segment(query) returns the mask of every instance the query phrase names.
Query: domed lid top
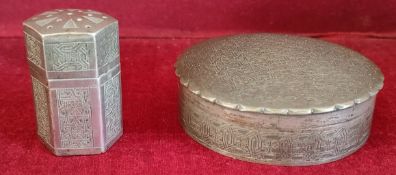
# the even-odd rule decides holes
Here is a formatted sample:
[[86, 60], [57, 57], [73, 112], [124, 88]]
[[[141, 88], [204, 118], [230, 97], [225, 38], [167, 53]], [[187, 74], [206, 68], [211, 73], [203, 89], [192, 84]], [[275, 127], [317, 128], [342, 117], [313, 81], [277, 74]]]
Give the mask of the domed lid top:
[[176, 63], [176, 73], [180, 78], [180, 82], [194, 93], [205, 99], [216, 103], [222, 106], [243, 111], [257, 112], [269, 114], [298, 115], [329, 112], [339, 109], [347, 108], [367, 100], [381, 89], [383, 84], [383, 75], [376, 65], [360, 54], [344, 47], [315, 39], [283, 35], [263, 34], [248, 34], [212, 39], [201, 43], [187, 50]]
[[95, 33], [110, 24], [117, 21], [117, 20], [106, 14], [99, 12], [91, 10], [69, 9], [58, 9], [54, 10], [48, 11], [32, 17], [24, 21], [24, 25], [29, 27], [34, 30], [43, 35], [48, 34], [74, 33]]

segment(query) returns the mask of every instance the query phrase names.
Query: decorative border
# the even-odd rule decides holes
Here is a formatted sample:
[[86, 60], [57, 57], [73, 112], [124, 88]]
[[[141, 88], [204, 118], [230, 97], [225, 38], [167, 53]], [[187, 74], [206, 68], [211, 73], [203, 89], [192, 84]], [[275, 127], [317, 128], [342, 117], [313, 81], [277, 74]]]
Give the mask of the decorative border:
[[58, 114], [60, 135], [60, 142], [61, 148], [89, 148], [93, 147], [92, 108], [89, 98], [90, 96], [90, 92], [89, 88], [67, 88], [63, 89], [57, 89], [56, 93]]
[[33, 77], [32, 76], [32, 81], [33, 89], [35, 104], [36, 115], [37, 123], [37, 131], [39, 136], [48, 144], [50, 143], [50, 136], [51, 132], [49, 115], [47, 97], [48, 99], [48, 93], [45, 86], [40, 83], [40, 81]]
[[103, 87], [104, 101], [101, 103], [104, 103], [104, 120], [106, 133], [105, 136], [105, 140], [106, 144], [107, 144], [113, 140], [122, 130], [121, 104], [120, 73], [118, 73], [118, 74], [111, 78], [111, 79], [104, 83]]
[[27, 33], [24, 33], [27, 52], [27, 56], [28, 60], [29, 60], [37, 66], [41, 68], [43, 68], [43, 64], [41, 58], [42, 52], [41, 45], [42, 45], [40, 41], [35, 38], [31, 35]]
[[94, 44], [91, 42], [68, 42], [64, 43], [54, 43], [46, 45], [46, 57], [47, 71], [54, 72], [70, 72], [81, 71], [96, 70], [91, 68], [92, 67], [91, 62]]
[[[195, 140], [207, 147], [222, 154], [239, 159], [253, 162], [286, 165], [310, 165], [323, 163], [339, 159], [353, 152], [362, 146], [368, 138], [371, 126], [373, 105], [366, 109], [362, 109], [359, 116], [355, 110], [349, 115], [356, 115], [353, 119], [341, 123], [325, 125], [313, 128], [308, 127], [297, 129], [281, 129], [280, 126], [273, 126], [265, 127], [259, 124], [246, 122], [237, 120], [234, 116], [243, 117], [240, 111], [236, 111], [221, 109], [224, 107], [202, 100], [184, 88], [181, 98], [181, 123], [186, 132]], [[296, 123], [305, 119], [301, 116], [296, 118]], [[264, 119], [266, 119], [266, 114], [257, 114]], [[320, 114], [324, 119], [327, 114]]]

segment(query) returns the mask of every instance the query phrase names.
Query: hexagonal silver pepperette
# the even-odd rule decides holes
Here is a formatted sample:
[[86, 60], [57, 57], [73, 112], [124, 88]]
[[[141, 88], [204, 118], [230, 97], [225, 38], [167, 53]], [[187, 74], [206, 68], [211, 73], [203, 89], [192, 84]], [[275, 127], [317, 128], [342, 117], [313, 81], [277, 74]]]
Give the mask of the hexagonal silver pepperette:
[[59, 9], [45, 12], [30, 18], [23, 23], [26, 43], [28, 61], [31, 72], [37, 121], [38, 135], [46, 146], [57, 155], [74, 155], [97, 154], [106, 151], [122, 134], [121, 92], [118, 24], [117, 20], [105, 14], [90, 10], [66, 9]]

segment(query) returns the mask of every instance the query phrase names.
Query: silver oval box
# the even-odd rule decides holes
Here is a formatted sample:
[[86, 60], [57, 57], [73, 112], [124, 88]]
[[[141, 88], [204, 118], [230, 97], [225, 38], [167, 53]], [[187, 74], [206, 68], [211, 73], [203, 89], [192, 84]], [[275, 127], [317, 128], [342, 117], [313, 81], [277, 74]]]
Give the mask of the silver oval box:
[[121, 93], [118, 24], [117, 20], [106, 14], [90, 10], [68, 9], [60, 9], [45, 12], [27, 19], [23, 24], [27, 51], [27, 56], [32, 79], [37, 122], [37, 132], [44, 144], [56, 155], [72, 155], [97, 154], [106, 151], [122, 134]]
[[352, 153], [361, 147], [366, 141], [369, 135], [376, 95], [383, 85], [383, 76], [380, 70], [369, 60], [355, 51], [327, 42], [309, 38], [283, 35], [263, 34], [248, 34], [211, 39], [194, 46], [181, 55], [176, 64], [176, 73], [180, 79], [180, 89], [181, 123], [187, 134], [203, 145], [219, 153], [238, 159], [252, 162], [282, 165], [311, 165], [324, 163], [340, 159]]

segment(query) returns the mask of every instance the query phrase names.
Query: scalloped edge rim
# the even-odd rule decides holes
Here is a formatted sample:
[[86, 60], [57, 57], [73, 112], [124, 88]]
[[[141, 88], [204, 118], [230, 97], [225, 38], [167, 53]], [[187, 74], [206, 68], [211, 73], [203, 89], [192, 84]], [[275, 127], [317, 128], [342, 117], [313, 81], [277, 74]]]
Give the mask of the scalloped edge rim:
[[364, 102], [377, 95], [378, 92], [383, 88], [384, 82], [384, 77], [382, 73], [380, 78], [381, 82], [378, 84], [370, 91], [368, 93], [353, 100], [342, 103], [338, 103], [330, 106], [326, 106], [309, 108], [282, 108], [282, 109], [262, 107], [251, 107], [240, 104], [226, 102], [216, 98], [216, 97], [207, 96], [204, 94], [202, 94], [200, 90], [191, 88], [189, 80], [186, 80], [180, 75], [176, 65], [175, 66], [175, 73], [178, 78], [180, 83], [194, 94], [208, 101], [216, 104], [223, 107], [243, 112], [250, 112], [266, 114], [292, 115], [302, 115], [319, 114], [337, 111], [337, 110], [341, 110], [352, 107], [355, 105], [360, 104]]

